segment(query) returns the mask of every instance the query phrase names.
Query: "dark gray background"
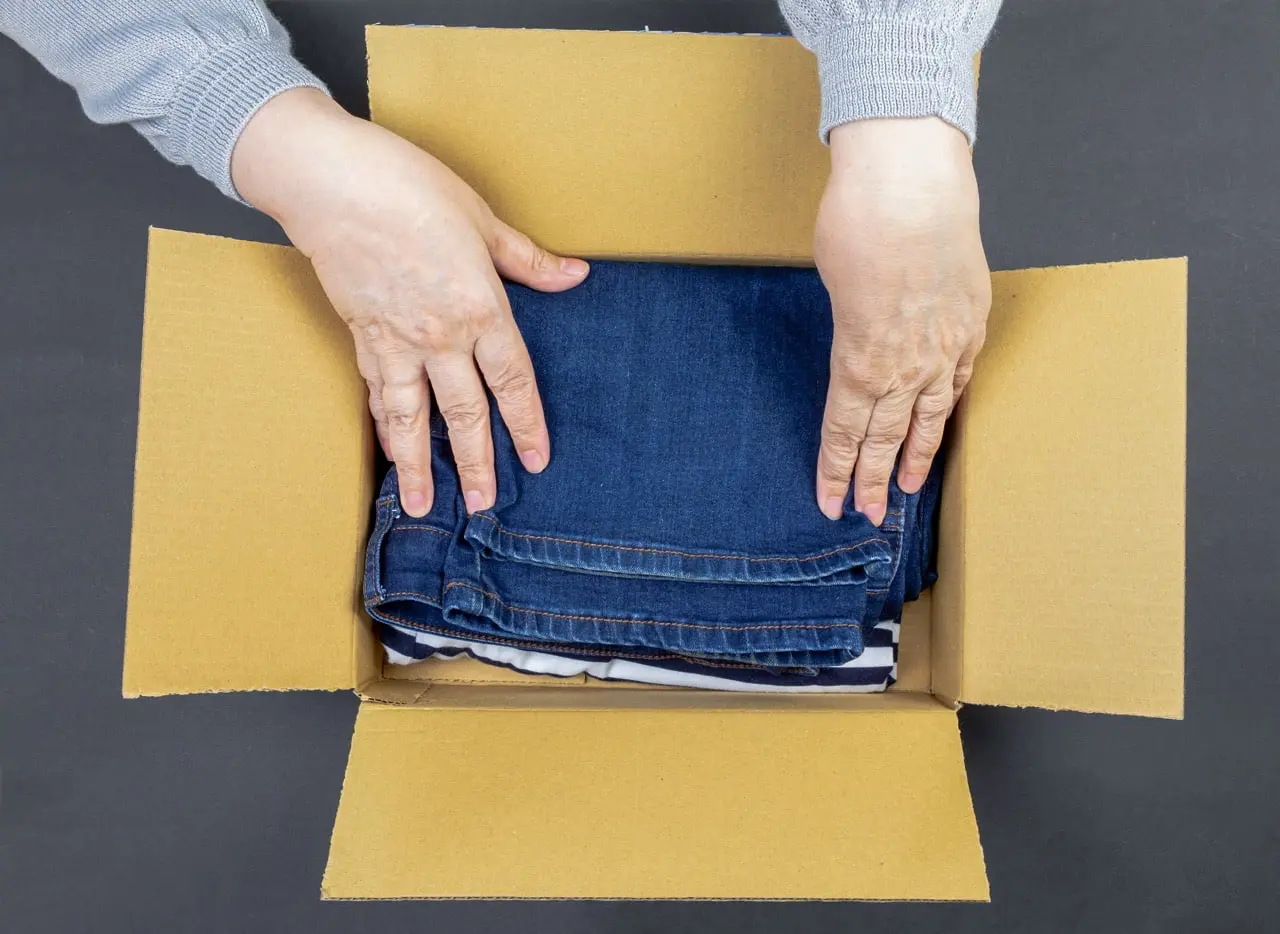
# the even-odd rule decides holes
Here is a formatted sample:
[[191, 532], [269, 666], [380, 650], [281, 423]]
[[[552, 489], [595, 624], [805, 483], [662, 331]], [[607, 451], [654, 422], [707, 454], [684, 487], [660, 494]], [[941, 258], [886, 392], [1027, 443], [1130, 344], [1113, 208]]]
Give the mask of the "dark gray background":
[[[159, 158], [128, 128], [98, 128], [82, 118], [73, 95], [6, 40], [0, 40], [0, 834], [0, 931], [347, 931], [399, 924], [453, 931], [797, 931], [1242, 932], [1280, 929], [1280, 735], [1277, 531], [1277, 388], [1280, 197], [1280, 6], [1271, 2], [1010, 0], [983, 62], [978, 170], [983, 186], [985, 239], [993, 268], [1189, 254], [1190, 270], [1187, 719], [1180, 723], [1023, 710], [967, 709], [962, 714], [968, 766], [991, 879], [993, 904], [321, 903], [317, 894], [356, 703], [347, 694], [231, 695], [123, 702], [120, 688], [146, 227], [156, 225], [256, 239], [280, 239], [272, 224]], [[364, 22], [777, 32], [782, 25], [770, 1], [384, 2], [359, 4], [295, 2], [277, 8], [295, 34], [297, 50], [352, 109], [364, 109]]]

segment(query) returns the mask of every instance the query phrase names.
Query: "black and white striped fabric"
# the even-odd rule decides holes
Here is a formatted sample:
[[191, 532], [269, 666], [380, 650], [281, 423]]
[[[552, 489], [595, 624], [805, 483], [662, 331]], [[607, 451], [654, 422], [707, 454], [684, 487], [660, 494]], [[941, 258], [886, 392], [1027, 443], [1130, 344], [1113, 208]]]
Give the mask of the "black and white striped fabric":
[[859, 657], [840, 666], [820, 669], [815, 674], [793, 674], [749, 666], [731, 667], [704, 665], [680, 659], [635, 661], [604, 656], [564, 655], [466, 639], [453, 638], [382, 622], [375, 623], [389, 663], [410, 664], [430, 658], [447, 659], [469, 657], [524, 673], [568, 677], [586, 674], [599, 680], [635, 682], [666, 686], [767, 693], [869, 693], [883, 691], [896, 680], [900, 622], [886, 620], [865, 633], [865, 649]]

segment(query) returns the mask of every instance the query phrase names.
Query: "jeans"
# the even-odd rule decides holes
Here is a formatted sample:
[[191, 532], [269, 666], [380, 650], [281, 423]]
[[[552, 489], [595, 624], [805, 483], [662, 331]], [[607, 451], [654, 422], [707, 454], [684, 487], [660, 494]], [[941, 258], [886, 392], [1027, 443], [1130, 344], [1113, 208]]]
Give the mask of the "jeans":
[[374, 619], [433, 632], [562, 653], [756, 667], [799, 674], [846, 662], [862, 652], [864, 631], [882, 620], [898, 620], [903, 605], [931, 583], [941, 462], [918, 494], [906, 495], [891, 481], [886, 519], [878, 529], [847, 505], [842, 520], [831, 521], [818, 512], [813, 491], [832, 330], [829, 296], [814, 270], [597, 262], [583, 285], [558, 295], [507, 285], [513, 312], [534, 361], [552, 442], [552, 462], [539, 476], [524, 473], [495, 407], [493, 416], [498, 498], [492, 509], [467, 517], [442, 420], [432, 415], [435, 504], [427, 517], [413, 520], [399, 511], [394, 468], [382, 484], [366, 560], [365, 603]]

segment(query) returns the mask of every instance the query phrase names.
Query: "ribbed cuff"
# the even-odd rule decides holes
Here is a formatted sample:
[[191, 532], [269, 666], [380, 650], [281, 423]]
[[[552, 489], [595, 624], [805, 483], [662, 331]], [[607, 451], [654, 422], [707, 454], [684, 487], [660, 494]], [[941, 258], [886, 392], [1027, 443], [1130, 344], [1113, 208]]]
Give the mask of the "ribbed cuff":
[[964, 132], [972, 146], [976, 133], [976, 97], [973, 67], [974, 50], [963, 47], [959, 36], [907, 21], [893, 20], [874, 20], [851, 24], [824, 35], [814, 49], [818, 62], [822, 96], [820, 135], [826, 143], [832, 127], [859, 119], [937, 116]]
[[169, 134], [174, 142], [174, 151], [201, 176], [211, 181], [225, 194], [244, 203], [233, 185], [230, 169], [231, 155], [242, 130], [259, 108], [278, 93], [298, 87], [312, 87], [328, 93], [327, 88], [285, 50], [270, 42], [244, 42], [219, 49], [199, 64], [179, 88], [169, 120]]

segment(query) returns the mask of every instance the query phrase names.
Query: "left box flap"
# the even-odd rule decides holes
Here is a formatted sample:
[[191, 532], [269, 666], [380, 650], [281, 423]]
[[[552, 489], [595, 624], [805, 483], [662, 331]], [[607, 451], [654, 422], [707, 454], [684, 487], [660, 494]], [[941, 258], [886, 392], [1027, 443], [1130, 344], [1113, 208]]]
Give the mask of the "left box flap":
[[331, 309], [304, 256], [291, 248], [155, 229], [151, 231], [148, 259], [123, 687], [126, 696], [264, 689], [338, 689], [352, 686], [360, 609], [360, 558], [371, 500], [371, 429], [367, 422], [364, 384], [357, 373], [347, 329]]
[[432, 686], [414, 707], [361, 703], [323, 885], [323, 897], [335, 899], [469, 898], [987, 900], [989, 889], [966, 780], [956, 714], [926, 695], [787, 697], [668, 691], [516, 687]]

